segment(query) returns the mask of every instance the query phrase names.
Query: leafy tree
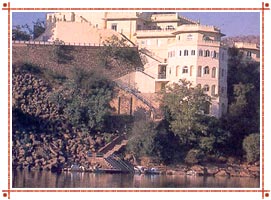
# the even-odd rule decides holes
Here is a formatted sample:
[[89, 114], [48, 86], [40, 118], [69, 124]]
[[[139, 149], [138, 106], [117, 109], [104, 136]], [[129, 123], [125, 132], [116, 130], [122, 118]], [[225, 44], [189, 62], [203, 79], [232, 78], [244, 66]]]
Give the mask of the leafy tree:
[[71, 62], [74, 58], [72, 54], [74, 47], [72, 46], [65, 45], [65, 44], [62, 40], [58, 40], [58, 39], [54, 41], [52, 53], [52, 59], [59, 64], [66, 64]]
[[235, 156], [242, 156], [243, 153], [242, 148], [242, 144], [243, 140], [248, 134], [261, 131], [260, 130], [260, 67], [259, 63], [252, 60], [244, 58], [243, 53], [235, 48], [229, 48], [228, 73], [228, 89], [229, 109], [229, 113], [222, 120], [224, 129], [229, 130], [232, 136], [231, 140], [229, 142], [229, 146], [232, 150], [228, 152]]
[[100, 54], [101, 65], [106, 67], [109, 68], [116, 63], [120, 64], [118, 65], [123, 65], [124, 62], [129, 71], [130, 70], [142, 66], [141, 60], [139, 56], [137, 48], [133, 47], [130, 46], [124, 38], [120, 38], [114, 35], [113, 36], [109, 38], [105, 41], [103, 43], [104, 46], [101, 51]]
[[28, 41], [31, 39], [31, 35], [26, 31], [24, 30], [22, 26], [18, 25], [14, 27], [13, 26], [12, 33], [12, 40]]
[[142, 120], [134, 123], [134, 125], [132, 129], [131, 134], [129, 137], [128, 148], [128, 150], [138, 157], [143, 156], [152, 156], [154, 152], [154, 141], [156, 134], [155, 125], [154, 123], [149, 121]]
[[156, 128], [157, 132], [157, 134], [154, 141], [155, 142], [154, 153], [155, 151], [155, 156], [160, 159], [160, 161], [166, 164], [173, 164], [182, 161], [186, 151], [185, 146], [181, 145], [179, 137], [169, 130], [169, 125], [168, 121], [164, 120], [162, 120], [158, 125]]
[[109, 102], [111, 101], [113, 93], [113, 86], [110, 81], [103, 77], [95, 71], [87, 72], [79, 68], [73, 70], [71, 79], [65, 83], [62, 87], [52, 95], [52, 99], [59, 108], [70, 123], [75, 126], [94, 131], [98, 131], [103, 130], [107, 116], [110, 114], [111, 108]]
[[246, 157], [247, 161], [248, 162], [250, 163], [258, 161], [260, 158], [260, 134], [256, 133], [252, 134], [251, 134], [245, 137], [243, 141], [243, 148], [246, 153]]
[[27, 29], [29, 33], [32, 37], [34, 40], [44, 33], [44, 32], [46, 28], [45, 21], [43, 21], [39, 19], [36, 20], [38, 21], [33, 21], [32, 24], [33, 24], [33, 28], [32, 28], [27, 24], [23, 25], [23, 28]]
[[193, 88], [190, 82], [184, 80], [180, 80], [180, 82], [176, 84], [176, 83], [169, 87], [164, 91], [162, 99], [164, 109], [166, 113], [166, 118], [170, 124], [170, 128], [175, 134], [179, 136], [182, 143], [189, 145], [196, 139], [196, 132], [207, 130], [207, 127], [198, 122], [204, 115], [204, 108], [206, 104], [210, 104], [210, 97], [204, 93], [204, 91], [198, 87]]
[[33, 28], [32, 28], [27, 24], [21, 26], [21, 25], [14, 26], [12, 30], [12, 40], [15, 40], [28, 41], [32, 39], [34, 39], [34, 40], [40, 36], [45, 30], [45, 22], [38, 19], [37, 21], [33, 21], [32, 24], [33, 24]]
[[167, 90], [163, 92], [162, 99], [165, 112], [165, 120], [168, 121], [168, 131], [172, 132], [178, 137], [180, 145], [178, 150], [176, 149], [179, 153], [179, 159], [184, 159], [185, 162], [189, 163], [199, 162], [203, 160], [202, 154], [205, 154], [205, 158], [209, 155], [214, 155], [218, 156], [225, 153], [227, 150], [226, 145], [230, 136], [229, 132], [223, 129], [219, 120], [214, 117], [204, 114], [204, 110], [210, 103], [211, 99], [200, 87], [192, 87], [192, 83], [182, 80], [179, 83], [167, 88]]

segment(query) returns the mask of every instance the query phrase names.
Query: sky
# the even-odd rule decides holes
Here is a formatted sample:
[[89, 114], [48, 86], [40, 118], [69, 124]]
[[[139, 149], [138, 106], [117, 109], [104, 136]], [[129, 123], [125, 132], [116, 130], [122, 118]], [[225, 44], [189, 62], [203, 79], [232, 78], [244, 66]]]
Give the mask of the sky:
[[[181, 12], [178, 14], [189, 18], [196, 21], [200, 20], [200, 23], [204, 25], [212, 25], [216, 26], [221, 29], [222, 33], [226, 34], [226, 36], [250, 35], [260, 35], [260, 12]], [[38, 19], [45, 20], [47, 14], [43, 12], [12, 12], [12, 19], [13, 25], [22, 25], [27, 24], [32, 25], [32, 22]]]

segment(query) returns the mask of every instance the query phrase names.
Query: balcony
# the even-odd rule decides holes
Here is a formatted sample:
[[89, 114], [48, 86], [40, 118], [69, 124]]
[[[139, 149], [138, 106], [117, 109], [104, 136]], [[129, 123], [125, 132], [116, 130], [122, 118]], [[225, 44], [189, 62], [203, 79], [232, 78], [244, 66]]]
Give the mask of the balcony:
[[166, 73], [162, 73], [164, 72], [158, 74], [158, 79], [166, 79]]

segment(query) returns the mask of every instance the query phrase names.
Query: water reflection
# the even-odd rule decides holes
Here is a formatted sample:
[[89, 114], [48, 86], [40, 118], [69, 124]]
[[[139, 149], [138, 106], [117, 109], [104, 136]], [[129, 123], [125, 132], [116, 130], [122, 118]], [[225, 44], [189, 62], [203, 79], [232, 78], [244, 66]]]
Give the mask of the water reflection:
[[30, 171], [24, 170], [22, 171], [13, 171], [12, 187], [17, 188], [257, 188], [260, 184], [259, 178], [247, 178], [233, 177], [229, 178], [225, 177], [199, 177], [193, 176], [171, 175], [143, 175], [121, 174], [102, 174], [88, 173], [70, 172], [66, 172], [59, 174], [43, 171], [42, 172], [36, 171]]

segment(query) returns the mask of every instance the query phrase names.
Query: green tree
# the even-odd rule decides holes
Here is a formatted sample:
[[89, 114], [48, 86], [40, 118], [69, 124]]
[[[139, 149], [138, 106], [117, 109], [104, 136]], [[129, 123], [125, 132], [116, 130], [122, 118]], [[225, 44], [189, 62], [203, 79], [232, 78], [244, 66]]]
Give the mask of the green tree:
[[260, 131], [260, 67], [259, 63], [249, 59], [244, 58], [243, 53], [235, 48], [229, 48], [228, 73], [228, 91], [229, 109], [229, 113], [222, 119], [223, 123], [223, 128], [230, 131], [232, 137], [228, 144], [229, 148], [229, 153], [232, 155], [241, 157], [243, 153], [242, 148], [242, 144], [243, 140], [248, 134]]
[[250, 163], [258, 161], [260, 158], [260, 134], [256, 133], [252, 134], [251, 134], [245, 137], [243, 141], [243, 149], [246, 153], [246, 157], [247, 161], [248, 162]]
[[44, 33], [46, 28], [45, 21], [43, 21], [39, 19], [36, 20], [38, 21], [34, 21], [32, 22], [33, 28], [32, 28], [27, 24], [23, 25], [23, 29], [24, 27], [32, 37], [34, 40]]
[[88, 129], [94, 131], [100, 131], [104, 129], [105, 122], [107, 117], [110, 113], [111, 109], [110, 104], [109, 104], [113, 96], [113, 84], [109, 80], [105, 78], [100, 74], [94, 71], [88, 72], [79, 68], [74, 68], [72, 72], [72, 78], [68, 81], [61, 87], [52, 96], [53, 101], [71, 124], [77, 127]]
[[154, 152], [155, 144], [154, 142], [156, 134], [155, 125], [153, 122], [149, 121], [142, 120], [134, 123], [131, 133], [129, 137], [128, 146], [128, 150], [138, 157], [145, 156], [152, 156]]
[[31, 39], [31, 35], [26, 31], [24, 30], [22, 26], [18, 25], [12, 28], [12, 40], [28, 41]]
[[210, 104], [211, 98], [206, 94], [205, 94], [203, 90], [198, 87], [192, 87], [192, 84], [189, 82], [184, 80], [180, 80], [180, 82], [172, 85], [173, 86], [168, 87], [166, 91], [164, 91], [162, 99], [163, 106], [166, 114], [165, 113], [166, 118], [169, 122], [171, 131], [172, 131], [179, 136], [182, 143], [187, 144], [192, 143], [196, 138], [195, 132], [203, 131], [207, 129], [207, 127], [198, 121], [204, 116], [204, 108]]
[[27, 24], [23, 25], [17, 25], [13, 27], [12, 32], [12, 40], [15, 40], [28, 41], [32, 39], [34, 40], [40, 36], [44, 32], [46, 28], [45, 27], [45, 22], [39, 19], [36, 20], [38, 21], [34, 21], [32, 22], [33, 28], [29, 27], [31, 26]]
[[51, 53], [52, 53], [52, 56], [51, 56], [54, 61], [58, 63], [56, 64], [67, 64], [71, 62], [74, 58], [72, 54], [75, 47], [66, 45], [65, 44], [62, 40], [58, 40], [58, 39], [54, 41], [53, 48], [51, 49], [53, 49]]
[[138, 50], [136, 47], [131, 47], [128, 43], [124, 38], [120, 38], [114, 35], [113, 36], [109, 38], [105, 41], [103, 43], [103, 47], [100, 53], [100, 57], [101, 65], [110, 68], [115, 64], [121, 65], [125, 65], [126, 70], [133, 70], [136, 68], [142, 67], [142, 65]]
[[[185, 162], [190, 163], [199, 162], [211, 155], [219, 156], [227, 151], [226, 145], [230, 137], [230, 133], [222, 128], [220, 121], [214, 117], [205, 114], [206, 112], [204, 109], [210, 105], [211, 99], [200, 87], [192, 87], [192, 83], [182, 80], [179, 83], [167, 88], [163, 93], [162, 98], [163, 105], [165, 112], [165, 120], [168, 121], [168, 130], [174, 133], [178, 137], [180, 145], [178, 150], [179, 152], [179, 159], [184, 159]], [[205, 157], [202, 156], [203, 153]]]

